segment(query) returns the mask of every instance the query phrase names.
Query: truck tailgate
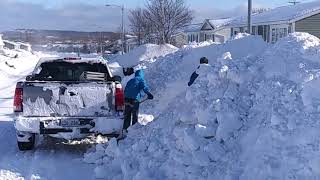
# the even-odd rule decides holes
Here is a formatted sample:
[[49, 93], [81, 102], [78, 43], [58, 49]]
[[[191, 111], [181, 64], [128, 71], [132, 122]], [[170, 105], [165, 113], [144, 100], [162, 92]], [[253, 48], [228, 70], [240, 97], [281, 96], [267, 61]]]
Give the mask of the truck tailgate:
[[23, 87], [23, 116], [26, 117], [106, 117], [112, 115], [114, 108], [113, 96], [114, 94], [113, 89], [114, 83], [103, 83], [89, 82], [73, 83], [45, 82], [47, 83], [39, 82], [26, 82]]

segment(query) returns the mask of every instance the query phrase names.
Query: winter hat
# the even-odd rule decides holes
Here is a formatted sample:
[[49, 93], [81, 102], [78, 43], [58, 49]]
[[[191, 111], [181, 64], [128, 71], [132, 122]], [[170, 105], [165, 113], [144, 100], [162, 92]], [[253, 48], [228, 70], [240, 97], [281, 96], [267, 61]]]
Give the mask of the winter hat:
[[208, 59], [206, 57], [202, 57], [200, 60], [200, 64], [208, 64]]

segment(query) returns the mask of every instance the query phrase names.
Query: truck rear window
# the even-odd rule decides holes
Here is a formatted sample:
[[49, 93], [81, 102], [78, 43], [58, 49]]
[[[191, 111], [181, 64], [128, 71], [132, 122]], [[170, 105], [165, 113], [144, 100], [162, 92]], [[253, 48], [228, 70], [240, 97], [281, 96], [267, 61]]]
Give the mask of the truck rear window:
[[43, 63], [40, 65], [40, 69], [41, 69], [39, 73], [35, 75], [34, 80], [53, 81], [80, 81], [80, 78], [83, 73], [87, 71], [92, 72], [104, 73], [108, 75], [108, 79], [110, 79], [110, 75], [107, 68], [105, 64], [99, 63], [92, 63], [94, 64], [86, 63], [71, 63], [63, 61], [59, 62], [47, 62]]

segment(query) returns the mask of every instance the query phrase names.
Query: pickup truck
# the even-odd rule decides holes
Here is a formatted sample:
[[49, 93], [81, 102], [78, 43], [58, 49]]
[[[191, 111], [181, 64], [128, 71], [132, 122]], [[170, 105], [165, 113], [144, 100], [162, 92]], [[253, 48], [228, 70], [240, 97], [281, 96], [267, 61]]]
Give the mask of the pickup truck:
[[27, 76], [25, 81], [17, 83], [14, 98], [14, 125], [16, 130], [18, 147], [21, 151], [34, 149], [35, 143], [35, 135], [48, 135], [59, 138], [70, 139], [76, 139], [83, 138], [93, 133], [100, 133], [109, 136], [118, 136], [122, 130], [124, 103], [124, 96], [120, 77], [112, 75], [106, 61], [98, 58], [85, 59], [77, 58], [46, 58], [39, 61], [31, 75]]

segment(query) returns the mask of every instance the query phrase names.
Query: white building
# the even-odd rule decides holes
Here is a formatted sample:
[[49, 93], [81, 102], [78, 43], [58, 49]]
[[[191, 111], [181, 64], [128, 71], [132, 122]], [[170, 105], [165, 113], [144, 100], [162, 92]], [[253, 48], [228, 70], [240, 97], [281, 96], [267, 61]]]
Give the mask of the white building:
[[[320, 38], [320, 1], [315, 1], [308, 3], [303, 3], [299, 4], [280, 7], [258, 14], [252, 15], [252, 35], [261, 35], [266, 42], [275, 43], [279, 39], [286, 36], [290, 33], [295, 32], [307, 32]], [[231, 36], [235, 35], [240, 32], [247, 32], [247, 17], [242, 17], [234, 20], [230, 23], [231, 31]]]
[[230, 37], [231, 30], [228, 26], [228, 25], [231, 21], [231, 19], [227, 18], [223, 19], [207, 19], [203, 21], [205, 22], [195, 24], [191, 24], [185, 27], [182, 31], [178, 33], [173, 37], [174, 45], [178, 47], [180, 47], [189, 43], [193, 42], [197, 42], [197, 43], [206, 41], [210, 41], [219, 43], [223, 43], [227, 41]]
[[4, 43], [2, 39], [2, 34], [0, 34], [0, 50], [3, 50], [5, 44]]
[[19, 50], [20, 48], [20, 44], [10, 41], [6, 40], [3, 40], [4, 44], [4, 48], [5, 47], [9, 49], [15, 50]]
[[32, 50], [31, 45], [26, 43], [24, 43], [18, 42], [20, 43], [16, 43], [20, 45], [20, 49], [24, 49], [23, 50], [31, 52]]
[[199, 33], [198, 34], [198, 41], [200, 42], [207, 41], [211, 41], [219, 43], [223, 43], [227, 41], [230, 37], [230, 32], [231, 34], [230, 28], [227, 27], [227, 26], [231, 21], [233, 19], [227, 18], [223, 19], [207, 19], [204, 21]]

